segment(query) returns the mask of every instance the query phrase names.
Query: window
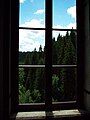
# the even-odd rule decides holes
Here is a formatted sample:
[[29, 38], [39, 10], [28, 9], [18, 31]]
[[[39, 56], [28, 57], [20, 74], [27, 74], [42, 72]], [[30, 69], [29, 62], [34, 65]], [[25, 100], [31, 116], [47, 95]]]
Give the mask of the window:
[[[2, 75], [1, 73], [0, 76], [0, 86], [1, 84], [0, 91], [1, 95], [0, 100], [0, 110], [1, 110], [0, 114], [0, 118], [3, 119], [8, 119], [9, 115], [13, 114], [19, 111], [41, 110], [45, 110], [45, 104], [28, 104], [23, 106], [23, 105], [18, 106], [18, 80], [17, 76], [18, 72], [18, 42], [19, 44], [18, 37], [18, 29], [19, 31], [18, 24], [19, 26], [18, 20], [19, 6], [18, 0], [14, 0], [12, 1], [10, 0], [7, 2], [2, 0], [4, 2], [0, 2], [2, 3], [0, 8], [1, 10], [0, 23], [4, 23], [2, 24], [0, 24], [1, 28], [0, 40], [0, 44], [2, 49], [0, 51], [0, 67]], [[77, 104], [77, 108], [84, 108], [84, 105], [83, 102], [85, 97], [83, 96], [84, 92], [83, 85], [84, 87], [84, 79], [86, 82], [86, 79], [84, 75], [86, 71], [85, 68], [85, 63], [84, 59], [88, 60], [87, 56], [86, 58], [85, 55], [84, 51], [85, 52], [84, 48], [85, 46], [85, 40], [88, 44], [87, 38], [84, 36], [87, 31], [88, 33], [88, 29], [83, 29], [87, 26], [84, 26], [89, 19], [87, 17], [85, 20], [85, 17], [89, 11], [88, 8], [89, 4], [89, 0], [88, 0], [84, 2], [80, 0], [77, 0], [77, 42], [77, 65]], [[75, 104], [68, 102], [61, 102], [63, 103], [52, 104], [53, 109], [64, 109], [75, 108]], [[86, 103], [90, 103], [88, 102], [86, 102], [84, 103], [88, 106], [86, 108], [90, 106]], [[4, 8], [8, 9], [5, 12]], [[87, 9], [87, 12], [85, 12], [85, 9]], [[88, 63], [87, 65], [89, 65]], [[86, 5], [88, 6], [85, 6]], [[85, 14], [82, 14], [83, 13]]]
[[[18, 27], [21, 35], [21, 30], [23, 35], [23, 31], [27, 31], [31, 35], [30, 38], [34, 36], [35, 34], [38, 35], [38, 33], [42, 33], [44, 37], [44, 42], [43, 46], [45, 46], [44, 50], [42, 50], [42, 46], [39, 47], [39, 53], [35, 48], [33, 52], [29, 52], [30, 48], [28, 50], [28, 46], [26, 46], [26, 48], [28, 52], [19, 52], [19, 70], [21, 77], [20, 75], [21, 80], [23, 79], [22, 74], [25, 78], [27, 73], [27, 79], [24, 84], [26, 86], [24, 86], [20, 85], [20, 84], [24, 81], [19, 81], [20, 82], [19, 91], [20, 89], [20, 93], [24, 87], [25, 87], [26, 91], [23, 91], [25, 96], [22, 95], [19, 101], [23, 102], [24, 97], [27, 97], [24, 99], [29, 99], [30, 103], [25, 104], [19, 104], [19, 111], [24, 111], [32, 110], [30, 111], [37, 110], [43, 110], [50, 111], [58, 109], [68, 109], [77, 107], [77, 80], [77, 30], [69, 26], [64, 28], [61, 28], [61, 26], [54, 26], [57, 21], [56, 15], [55, 11], [57, 6], [57, 10], [60, 7], [55, 5], [61, 1], [57, 0], [50, 0], [48, 3], [48, 0], [43, 1], [43, 5], [44, 3], [45, 10], [39, 10], [35, 12], [34, 11], [34, 15], [39, 13], [44, 12], [45, 16], [44, 15], [43, 20], [44, 22], [42, 26], [36, 27], [31, 25], [31, 27], [28, 27], [28, 22], [27, 22], [22, 26]], [[39, 81], [39, 86], [41, 82], [41, 87], [40, 89], [40, 85], [38, 89], [33, 89], [32, 86], [36, 84], [38, 81], [35, 81], [36, 74], [37, 73], [41, 72], [42, 70], [42, 72], [38, 78], [42, 77], [41, 81]], [[42, 52], [42, 56], [38, 59], [42, 59], [44, 60], [40, 63], [36, 62], [37, 56], [41, 55]], [[36, 96], [33, 98], [29, 90], [33, 90], [34, 94], [36, 93]], [[56, 12], [58, 13], [56, 14], [62, 14], [63, 9], [61, 9]], [[30, 54], [32, 56], [33, 56], [31, 61], [29, 62], [28, 63]], [[33, 101], [35, 97], [38, 97], [36, 101]], [[58, 34], [57, 40], [54, 38]], [[70, 13], [70, 9], [68, 9], [69, 15]], [[57, 56], [57, 52], [61, 52], [58, 54], [58, 58]], [[22, 46], [19, 45], [20, 50]], [[30, 76], [31, 78], [31, 83], [29, 83], [30, 81]], [[21, 14], [20, 13], [21, 17], [22, 17], [22, 12]], [[58, 87], [57, 83], [58, 84], [60, 85]], [[28, 9], [27, 7], [27, 11], [28, 13]], [[45, 23], [45, 27], [43, 27], [44, 25]], [[40, 76], [43, 74], [44, 76]], [[23, 58], [23, 61], [22, 60], [21, 58]], [[27, 85], [32, 84], [29, 86]], [[25, 15], [24, 20], [26, 16]], [[20, 18], [20, 20], [21, 23], [21, 19]], [[27, 42], [29, 41], [24, 41]], [[60, 49], [65, 49], [63, 50]]]

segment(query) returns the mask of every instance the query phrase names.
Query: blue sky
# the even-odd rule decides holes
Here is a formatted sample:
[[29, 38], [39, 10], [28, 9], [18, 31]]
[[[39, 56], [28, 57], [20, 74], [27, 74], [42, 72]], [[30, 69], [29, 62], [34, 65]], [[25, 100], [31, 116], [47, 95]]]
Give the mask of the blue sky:
[[[19, 26], [28, 27], [45, 27], [45, 0], [20, 0], [19, 18]], [[53, 0], [53, 28], [76, 28], [76, 5], [75, 0]], [[45, 45], [45, 31], [40, 31], [24, 30], [19, 30], [19, 51], [30, 51], [34, 50], [35, 47], [38, 51], [38, 49], [41, 43], [42, 47]], [[53, 37], [57, 38], [56, 37], [58, 36], [59, 32], [53, 32]], [[61, 32], [62, 35], [65, 35], [65, 32]]]

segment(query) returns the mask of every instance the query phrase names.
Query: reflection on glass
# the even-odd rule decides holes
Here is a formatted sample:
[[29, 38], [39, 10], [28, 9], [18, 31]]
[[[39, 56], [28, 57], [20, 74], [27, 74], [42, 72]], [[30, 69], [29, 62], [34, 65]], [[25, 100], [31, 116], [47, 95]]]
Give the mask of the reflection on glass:
[[45, 90], [44, 86], [45, 88], [45, 84], [44, 81], [45, 83], [44, 77], [45, 79], [44, 74], [44, 68], [19, 68], [19, 103], [40, 103], [45, 101]]
[[76, 51], [77, 47], [77, 37], [76, 32], [72, 30], [73, 31], [60, 31], [56, 32], [58, 31], [53, 31], [53, 38], [52, 43], [53, 41], [52, 54], [52, 64], [56, 65], [54, 64], [60, 64], [58, 65], [63, 64], [73, 64], [73, 65], [77, 63], [77, 49]]
[[77, 83], [76, 85], [77, 75], [77, 69], [75, 68], [53, 68], [52, 83], [52, 101], [54, 102], [67, 101], [71, 101], [76, 100], [76, 96], [77, 98], [76, 93], [76, 87]]

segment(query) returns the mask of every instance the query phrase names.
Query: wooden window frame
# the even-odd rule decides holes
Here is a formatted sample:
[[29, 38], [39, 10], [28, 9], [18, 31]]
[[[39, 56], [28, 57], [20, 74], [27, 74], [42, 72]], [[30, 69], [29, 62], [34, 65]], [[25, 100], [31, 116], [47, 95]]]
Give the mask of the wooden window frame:
[[[52, 29], [52, 0], [50, 0], [48, 3], [48, 0], [46, 0], [46, 18], [45, 16], [46, 22], [46, 28], [25, 28], [25, 29], [41, 30], [45, 30], [45, 38], [46, 56], [45, 68], [46, 82], [46, 93], [45, 103], [35, 103], [19, 105], [18, 94], [18, 58], [19, 38], [19, 28], [18, 27], [19, 23], [18, 18], [19, 20], [19, 4], [18, 0], [15, 2], [11, 2], [11, 22], [10, 20], [11, 27], [10, 52], [10, 84], [11, 88], [10, 90], [11, 92], [10, 97], [11, 109], [12, 113], [18, 112], [21, 111], [37, 111], [41, 110], [48, 111], [64, 109], [71, 109], [78, 108], [82, 108], [83, 102], [83, 91], [84, 73], [84, 54], [83, 56], [84, 49], [82, 49], [82, 47], [84, 48], [84, 40], [83, 36], [84, 30], [82, 27], [83, 23], [84, 23], [82, 17], [83, 19], [83, 14], [81, 14], [83, 10], [83, 3], [79, 3], [81, 2], [80, 0], [76, 0], [77, 12], [78, 13], [77, 18], [77, 40], [78, 38], [77, 47], [78, 45], [77, 49], [78, 53], [77, 54], [78, 58], [77, 69], [78, 78], [77, 76], [77, 101], [63, 102], [51, 103], [52, 99], [51, 94], [46, 94], [48, 93], [52, 91], [52, 73], [51, 75], [52, 67], [52, 59], [51, 55], [52, 51], [52, 30], [66, 31], [70, 31], [72, 29]], [[81, 84], [81, 87], [78, 86]], [[24, 28], [20, 28], [20, 29], [24, 29]], [[48, 79], [50, 80], [48, 83]], [[15, 13], [17, 14], [12, 14]], [[83, 43], [82, 41], [83, 39]]]

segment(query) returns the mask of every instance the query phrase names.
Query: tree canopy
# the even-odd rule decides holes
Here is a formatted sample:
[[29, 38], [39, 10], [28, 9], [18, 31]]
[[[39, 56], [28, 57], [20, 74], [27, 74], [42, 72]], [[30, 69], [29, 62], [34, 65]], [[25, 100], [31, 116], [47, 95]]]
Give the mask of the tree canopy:
[[[44, 102], [45, 100], [45, 76], [44, 69], [46, 68], [19, 68], [19, 102], [21, 103], [40, 102]], [[55, 101], [60, 101], [75, 100], [76, 96], [76, 69], [74, 68], [53, 68], [52, 73], [52, 100]], [[52, 40], [52, 64], [61, 65], [61, 64], [68, 65], [66, 64], [71, 65], [76, 64], [77, 60], [76, 45], [76, 35], [74, 31], [71, 31], [70, 33], [67, 31], [65, 36], [63, 36], [59, 34], [56, 40], [55, 39], [54, 37]], [[36, 48], [31, 52], [19, 52], [19, 64], [26, 64], [37, 65], [41, 65], [45, 64], [45, 48], [44, 46], [44, 50], [40, 44], [39, 51], [36, 50]]]

